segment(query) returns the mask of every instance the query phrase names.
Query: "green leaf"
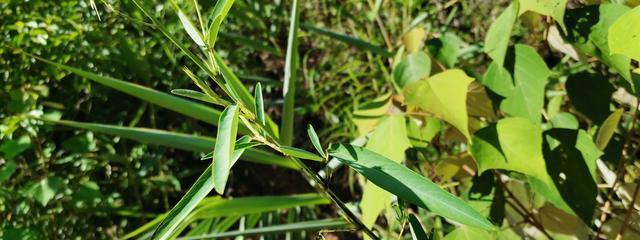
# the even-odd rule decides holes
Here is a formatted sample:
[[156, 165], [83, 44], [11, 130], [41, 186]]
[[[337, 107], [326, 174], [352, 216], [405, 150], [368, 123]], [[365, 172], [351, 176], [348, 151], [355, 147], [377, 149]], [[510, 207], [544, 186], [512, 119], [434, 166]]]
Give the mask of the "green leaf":
[[[396, 163], [401, 163], [405, 158], [405, 150], [411, 146], [405, 125], [405, 118], [401, 115], [392, 115], [383, 119], [371, 134], [366, 145], [366, 149], [381, 155]], [[391, 207], [391, 194], [378, 186], [374, 183], [368, 181], [364, 184], [360, 208], [362, 212], [362, 220], [365, 226], [371, 228], [375, 222], [378, 216], [382, 211]]]
[[460, 51], [460, 47], [463, 42], [455, 33], [451, 32], [446, 32], [439, 38], [431, 39], [426, 42], [426, 45], [429, 50], [429, 53], [446, 66], [450, 68], [455, 67]]
[[175, 90], [171, 90], [171, 93], [176, 95], [185, 97], [197, 100], [215, 104], [217, 103], [214, 99], [203, 93], [196, 91], [188, 89], [173, 89]]
[[183, 70], [192, 81], [207, 95], [213, 100], [216, 101], [213, 103], [225, 106], [227, 103], [227, 101], [223, 99], [216, 93], [211, 89], [207, 83], [196, 76], [189, 68], [183, 66]]
[[513, 90], [506, 95], [506, 99], [502, 101], [500, 108], [512, 116], [519, 117], [523, 117], [528, 119], [535, 123], [541, 122], [541, 112], [544, 105], [544, 96], [546, 84], [551, 73], [543, 59], [537, 53], [535, 49], [529, 46], [520, 44], [516, 44], [515, 49], [515, 63], [514, 80], [515, 82]]
[[514, 89], [513, 79], [509, 71], [496, 62], [494, 60], [489, 66], [482, 80], [482, 84], [488, 88], [493, 92], [499, 95], [504, 97], [509, 96]]
[[298, 158], [316, 161], [324, 161], [324, 158], [305, 150], [289, 146], [281, 146], [280, 149], [286, 155]]
[[610, 102], [615, 89], [609, 82], [606, 77], [601, 74], [595, 73], [582, 72], [569, 75], [565, 83], [566, 92], [573, 105], [577, 111], [583, 114], [591, 120], [595, 124], [599, 125], [606, 119], [610, 112]]
[[617, 128], [622, 116], [625, 110], [621, 108], [610, 114], [602, 124], [597, 134], [596, 141], [597, 148], [604, 151], [614, 134]]
[[564, 23], [564, 17], [565, 9], [567, 4], [567, 0], [519, 0], [520, 6], [519, 15], [520, 15], [527, 11], [532, 11], [544, 15], [550, 16], [559, 23], [563, 30], [567, 28]]
[[151, 239], [167, 239], [172, 236], [177, 228], [202, 199], [208, 195], [214, 187], [214, 179], [212, 165], [210, 165], [196, 181], [187, 192], [165, 217], [153, 233]]
[[106, 86], [159, 106], [208, 123], [216, 125], [220, 116], [220, 111], [194, 102], [189, 101], [146, 87], [109, 77], [103, 76], [65, 65], [57, 63], [44, 59], [38, 58], [42, 61], [57, 67], [74, 73]]
[[407, 85], [403, 91], [405, 98], [407, 104], [419, 107], [424, 111], [428, 112], [446, 121], [458, 129], [469, 140], [468, 117], [466, 107], [467, 90], [469, 85], [473, 80], [461, 70], [457, 69], [452, 69], [437, 74], [425, 80], [418, 81], [411, 84]]
[[420, 51], [410, 54], [405, 57], [395, 66], [393, 70], [393, 74], [394, 80], [399, 87], [402, 88], [408, 84], [415, 82], [419, 80], [427, 78], [430, 74], [431, 68], [431, 61], [428, 55], [421, 51]]
[[556, 114], [553, 118], [550, 119], [551, 126], [554, 128], [577, 129], [579, 128], [579, 123], [577, 119], [571, 113], [565, 112], [564, 112]]
[[313, 127], [311, 124], [308, 124], [307, 128], [307, 132], [310, 139], [313, 145], [317, 151], [323, 158], [327, 159], [326, 153], [325, 152], [322, 147], [319, 139], [318, 136]]
[[358, 129], [359, 136], [364, 136], [366, 135], [375, 128], [381, 118], [383, 118], [389, 110], [392, 104], [391, 101], [391, 93], [387, 93], [372, 100], [358, 107], [353, 113], [353, 120], [356, 125]]
[[239, 115], [239, 111], [237, 105], [229, 105], [222, 113], [218, 126], [217, 140], [215, 143], [213, 162], [213, 175], [215, 179], [215, 191], [222, 195], [224, 191], [231, 168], [232, 159], [232, 155], [235, 149], [235, 144], [237, 132], [237, 128]]
[[301, 232], [303, 231], [326, 230], [328, 231], [349, 226], [350, 224], [342, 219], [324, 219], [322, 220], [314, 220], [294, 223], [275, 225], [257, 228], [248, 229], [226, 232], [209, 234], [191, 237], [188, 239], [210, 239], [229, 238], [241, 236], [269, 236], [274, 234], [283, 233]]
[[386, 49], [382, 47], [377, 46], [363, 40], [341, 33], [339, 33], [324, 29], [313, 26], [309, 24], [301, 24], [301, 26], [308, 30], [319, 34], [324, 35], [337, 40], [343, 42], [360, 49], [368, 51], [374, 54], [380, 55], [384, 57], [391, 57], [394, 55]]
[[17, 168], [17, 164], [12, 160], [8, 160], [0, 169], [0, 183], [1, 183], [9, 179], [13, 174]]
[[32, 184], [26, 186], [25, 189], [24, 194], [28, 197], [38, 202], [43, 206], [46, 206], [50, 200], [54, 198], [56, 194], [60, 193], [64, 187], [64, 183], [62, 179], [58, 177], [54, 176], [50, 176], [35, 183], [30, 183]]
[[640, 87], [632, 80], [630, 72], [630, 59], [624, 55], [616, 54], [611, 54], [608, 41], [609, 31], [610, 26], [621, 16], [630, 10], [628, 7], [618, 4], [602, 4], [600, 5], [594, 5], [567, 10], [565, 14], [565, 20], [568, 30], [566, 40], [571, 43], [581, 52], [588, 55], [598, 57], [601, 61], [617, 71], [627, 82], [632, 92], [636, 92], [636, 89]]
[[611, 54], [621, 54], [640, 62], [640, 40], [640, 7], [636, 7], [618, 18], [609, 28], [608, 33], [608, 44]]
[[422, 226], [422, 225], [418, 219], [414, 214], [410, 214], [409, 217], [409, 224], [411, 232], [412, 239], [415, 240], [426, 240], [430, 239]]
[[496, 239], [496, 237], [484, 230], [471, 227], [470, 227], [462, 226], [464, 227], [459, 227], [454, 230], [448, 234], [442, 239], [444, 240], [487, 240]]
[[11, 160], [13, 159], [20, 154], [31, 147], [31, 139], [28, 135], [24, 135], [17, 138], [18, 139], [7, 140], [3, 141], [3, 142], [0, 146], [0, 152], [3, 153], [3, 157], [6, 159]]
[[207, 32], [206, 36], [208, 43], [208, 48], [214, 49], [217, 38], [218, 33], [222, 22], [225, 18], [232, 6], [235, 0], [218, 0], [215, 5], [211, 15], [209, 18], [211, 23]]
[[257, 83], [254, 91], [255, 107], [256, 119], [258, 123], [264, 126], [266, 122], [265, 119], [264, 104], [263, 100], [261, 83]]
[[293, 140], [294, 116], [295, 99], [296, 86], [298, 79], [299, 52], [298, 49], [298, 33], [299, 11], [298, 0], [293, 0], [290, 14], [289, 27], [286, 56], [285, 62], [283, 96], [284, 100], [282, 112], [282, 117], [280, 127], [280, 142], [285, 145], [291, 145]]
[[183, 27], [192, 40], [199, 46], [201, 46], [201, 47], [205, 45], [203, 39], [202, 35], [198, 29], [199, 28], [195, 27], [193, 23], [176, 4], [173, 4], [175, 11], [177, 11], [178, 16], [181, 22]]
[[412, 171], [404, 166], [376, 153], [366, 149], [349, 145], [339, 144], [334, 144], [329, 151], [331, 156], [335, 157], [361, 174], [371, 182], [403, 199], [420, 207], [428, 209], [434, 213], [457, 222], [467, 225], [489, 230], [496, 229], [491, 223], [479, 213], [460, 199], [442, 189], [428, 179]]
[[517, 18], [519, 9], [519, 5], [517, 0], [515, 0], [502, 12], [490, 26], [485, 38], [484, 52], [488, 54], [490, 58], [500, 66], [503, 66], [512, 30]]
[[[124, 127], [120, 126], [60, 120], [48, 120], [40, 119], [48, 123], [58, 124], [76, 128], [80, 128], [89, 130], [95, 132], [119, 136], [125, 138], [130, 139], [144, 143], [165, 146], [195, 152], [212, 152], [216, 139], [211, 137], [199, 136], [147, 128], [142, 128]], [[296, 164], [285, 158], [272, 153], [256, 149], [248, 149], [242, 158], [243, 160], [256, 163], [266, 164], [270, 164], [293, 169], [298, 169]]]

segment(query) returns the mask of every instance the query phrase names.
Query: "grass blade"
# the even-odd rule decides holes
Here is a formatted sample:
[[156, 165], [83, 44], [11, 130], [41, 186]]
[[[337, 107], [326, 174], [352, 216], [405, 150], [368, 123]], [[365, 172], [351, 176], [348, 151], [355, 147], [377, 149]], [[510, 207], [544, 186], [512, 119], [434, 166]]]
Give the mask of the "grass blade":
[[235, 140], [237, 132], [238, 118], [239, 113], [237, 105], [229, 105], [222, 113], [219, 124], [217, 136], [217, 140], [215, 144], [213, 163], [213, 174], [215, 178], [215, 189], [219, 194], [223, 194], [231, 167], [232, 155], [235, 149]]
[[302, 24], [302, 27], [316, 33], [321, 34], [356, 47], [360, 49], [368, 51], [374, 54], [380, 55], [386, 57], [393, 57], [393, 54], [387, 50], [381, 47], [376, 46], [370, 43], [354, 37], [339, 33], [316, 27], [309, 24]]
[[256, 102], [255, 107], [256, 118], [258, 122], [264, 126], [265, 124], [265, 120], [264, 105], [263, 100], [261, 83], [257, 83], [256, 87], [255, 88], [254, 98]]
[[283, 95], [284, 101], [281, 125], [280, 139], [282, 144], [287, 145], [292, 145], [294, 118], [295, 94], [295, 89], [296, 85], [299, 55], [298, 50], [298, 29], [299, 11], [298, 0], [293, 0], [290, 19], [289, 33], [288, 38], [285, 64], [284, 75], [284, 82]]
[[[45, 123], [49, 123], [62, 125], [77, 128], [86, 129], [94, 132], [114, 135], [144, 143], [159, 145], [179, 149], [195, 152], [209, 152], [213, 151], [213, 147], [216, 139], [211, 137], [199, 136], [154, 129], [126, 127], [111, 125], [89, 123], [61, 120], [48, 120], [42, 119]], [[257, 163], [274, 165], [292, 169], [299, 169], [294, 163], [285, 158], [272, 153], [257, 149], [247, 149], [243, 155], [242, 160]]]
[[312, 143], [318, 152], [319, 153], [320, 153], [323, 158], [327, 159], [327, 158], [326, 154], [321, 145], [318, 136], [313, 127], [310, 123], [309, 125], [308, 123], [307, 132]]
[[212, 166], [209, 166], [191, 187], [185, 195], [167, 215], [153, 233], [151, 239], [158, 239], [162, 240], [167, 239], [172, 236], [175, 230], [204, 197], [214, 188], [214, 180]]
[[287, 155], [298, 158], [316, 161], [324, 161], [324, 158], [321, 157], [317, 155], [302, 149], [297, 148], [288, 146], [282, 146], [281, 145], [280, 150]]
[[250, 229], [211, 234], [189, 237], [177, 238], [180, 240], [213, 239], [222, 238], [228, 238], [240, 236], [249, 236], [273, 234], [306, 231], [312, 231], [322, 229], [335, 229], [350, 226], [350, 224], [342, 219], [325, 219], [323, 220], [315, 220], [295, 223], [270, 226], [259, 228]]
[[332, 156], [337, 158], [347, 165], [361, 174], [371, 182], [397, 196], [422, 208], [428, 209], [434, 213], [469, 226], [490, 230], [496, 229], [489, 221], [474, 209], [463, 201], [450, 193], [444, 190], [423, 176], [412, 171], [406, 167], [374, 152], [361, 147], [357, 147], [350, 145], [340, 144], [336, 144], [331, 146], [329, 153]]
[[207, 95], [203, 93], [189, 89], [175, 89], [170, 91], [172, 94], [197, 100], [215, 104], [219, 103], [214, 100], [214, 99]]

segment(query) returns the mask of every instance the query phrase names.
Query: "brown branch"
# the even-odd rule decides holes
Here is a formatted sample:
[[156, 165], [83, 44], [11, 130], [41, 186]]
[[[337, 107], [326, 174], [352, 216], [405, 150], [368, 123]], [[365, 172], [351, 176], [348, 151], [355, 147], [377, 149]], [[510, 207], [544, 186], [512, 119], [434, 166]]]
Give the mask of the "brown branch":
[[638, 193], [640, 189], [640, 183], [638, 183], [635, 188], [631, 203], [627, 212], [621, 228], [616, 238], [617, 239], [622, 239], [622, 237], [629, 224], [629, 221], [631, 216], [634, 211], [634, 207], [636, 200], [638, 196]]

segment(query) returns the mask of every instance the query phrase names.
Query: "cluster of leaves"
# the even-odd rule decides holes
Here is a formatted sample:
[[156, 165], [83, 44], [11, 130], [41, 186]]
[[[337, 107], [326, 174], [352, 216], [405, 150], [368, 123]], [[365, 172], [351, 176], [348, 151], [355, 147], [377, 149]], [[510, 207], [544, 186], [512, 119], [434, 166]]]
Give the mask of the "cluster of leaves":
[[[199, 5], [197, 1], [169, 2], [167, 6], [179, 25], [164, 24], [164, 15], [153, 12], [139, 1], [133, 0], [130, 5], [138, 9], [132, 18], [155, 29], [188, 63], [183, 64], [184, 75], [195, 83], [199, 91], [168, 85], [175, 96], [125, 81], [73, 67], [66, 61], [53, 58], [47, 60], [31, 54], [13, 54], [21, 58], [38, 60], [110, 88], [202, 122], [218, 126], [215, 138], [154, 129], [63, 120], [40, 112], [48, 106], [38, 105], [35, 98], [29, 108], [8, 113], [3, 130], [9, 140], [1, 145], [6, 159], [0, 180], [10, 179], [17, 188], [23, 181], [12, 176], [17, 167], [14, 158], [33, 145], [33, 136], [21, 137], [11, 131], [28, 131], [28, 126], [12, 127], [8, 122], [48, 129], [51, 123], [89, 131], [64, 142], [68, 152], [85, 153], [97, 152], [93, 134], [107, 134], [137, 141], [205, 154], [200, 159], [212, 161], [199, 177], [172, 209], [122, 237], [149, 237], [153, 239], [229, 237], [251, 235], [309, 237], [305, 232], [354, 227], [366, 238], [461, 239], [593, 237], [638, 236], [636, 166], [628, 161], [635, 159], [638, 147], [635, 136], [640, 48], [640, 8], [634, 2], [597, 4], [569, 3], [565, 0], [514, 0], [505, 7], [490, 6], [499, 13], [484, 32], [464, 32], [479, 22], [461, 22], [458, 10], [470, 16], [481, 7], [462, 3], [387, 2], [347, 3], [347, 8], [370, 8], [365, 16], [352, 16], [345, 22], [352, 30], [359, 27], [382, 32], [355, 37], [305, 20], [322, 17], [305, 11], [324, 3], [257, 4], [252, 1], [219, 0], [212, 5]], [[207, 197], [213, 189], [220, 195], [229, 194], [239, 160], [298, 170], [319, 194], [233, 198]], [[95, 182], [85, 181], [70, 193], [62, 193], [67, 180], [53, 174], [25, 185], [21, 195], [45, 206], [59, 195], [104, 202], [106, 198]], [[335, 191], [331, 179], [335, 177], [351, 180], [348, 187], [361, 186], [358, 215]], [[269, 70], [246, 71], [256, 63], [241, 60], [257, 53], [274, 76], [283, 75], [282, 83], [263, 77]], [[289, 15], [285, 41], [271, 36], [277, 13]], [[254, 39], [220, 31], [227, 15], [246, 20], [248, 30], [232, 24], [227, 30], [252, 35]], [[218, 45], [218, 37], [236, 40], [253, 50], [228, 51]], [[345, 219], [318, 220], [316, 205], [331, 204], [337, 211], [322, 216], [342, 215]], [[321, 117], [324, 126], [319, 135], [300, 115]], [[238, 64], [248, 75], [238, 75], [225, 59], [240, 59]], [[99, 206], [127, 216], [117, 204]], [[325, 57], [313, 50], [317, 42], [321, 49], [329, 51]], [[15, 232], [22, 220], [12, 220], [19, 225], [2, 226]], [[245, 80], [257, 80], [250, 93]], [[45, 172], [51, 168], [48, 163], [36, 162]], [[130, 176], [131, 164], [125, 158], [125, 168]], [[351, 144], [338, 144], [335, 140], [352, 140]], [[139, 75], [150, 71], [136, 66]], [[330, 20], [327, 24], [342, 24], [342, 20]], [[349, 166], [350, 172], [339, 169], [341, 165]], [[35, 132], [42, 139], [42, 130], [36, 128]], [[171, 163], [160, 161], [161, 169]], [[57, 211], [68, 209], [62, 204]]]

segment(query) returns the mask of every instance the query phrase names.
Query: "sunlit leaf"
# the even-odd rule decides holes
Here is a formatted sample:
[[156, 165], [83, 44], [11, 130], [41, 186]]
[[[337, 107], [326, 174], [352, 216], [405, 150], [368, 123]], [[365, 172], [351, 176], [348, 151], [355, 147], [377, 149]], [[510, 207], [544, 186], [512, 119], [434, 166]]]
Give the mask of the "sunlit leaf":
[[325, 152], [321, 145], [320, 141], [316, 132], [311, 124], [308, 124], [307, 127], [307, 131], [309, 138], [311, 141], [314, 147], [321, 156], [326, 159], [327, 157]]
[[408, 84], [415, 82], [419, 80], [427, 78], [430, 74], [431, 68], [431, 61], [429, 57], [426, 53], [420, 51], [408, 55], [399, 62], [394, 68], [393, 73], [394, 80], [399, 87], [402, 88]]
[[637, 61], [640, 61], [640, 39], [640, 7], [635, 7], [635, 8], [621, 16], [611, 25], [608, 31], [608, 43], [611, 54], [622, 54]]
[[562, 28], [566, 29], [564, 22], [564, 17], [565, 9], [567, 4], [567, 0], [519, 0], [520, 6], [519, 14], [522, 14], [527, 11], [532, 11], [544, 15], [550, 16], [559, 23]]
[[493, 225], [479, 213], [460, 199], [442, 189], [428, 179], [412, 171], [404, 166], [376, 153], [361, 147], [357, 147], [350, 145], [338, 144], [334, 144], [329, 151], [330, 155], [336, 158], [356, 171], [373, 183], [397, 196], [422, 208], [428, 209], [432, 212], [444, 217], [463, 224], [488, 230], [494, 229]]
[[232, 159], [232, 155], [234, 151], [237, 132], [239, 110], [236, 105], [229, 105], [222, 113], [218, 126], [217, 140], [215, 144], [213, 159], [213, 175], [215, 179], [214, 183], [216, 192], [223, 195], [231, 167]]
[[209, 28], [206, 35], [206, 39], [208, 44], [208, 47], [214, 49], [215, 45], [222, 21], [223, 21], [231, 8], [235, 0], [221, 0], [217, 1], [215, 6], [209, 19], [210, 23]]
[[511, 3], [498, 17], [490, 26], [485, 38], [484, 50], [498, 66], [503, 66], [512, 30], [518, 15], [519, 7], [518, 1], [516, 0]]
[[602, 124], [597, 134], [596, 141], [597, 148], [601, 150], [604, 150], [613, 136], [617, 128], [622, 116], [624, 112], [624, 109], [619, 109], [614, 112], [610, 114]]
[[323, 161], [325, 160], [321, 157], [315, 154], [305, 150], [293, 147], [287, 146], [282, 146], [281, 145], [280, 150], [287, 155], [298, 158], [316, 161]]

